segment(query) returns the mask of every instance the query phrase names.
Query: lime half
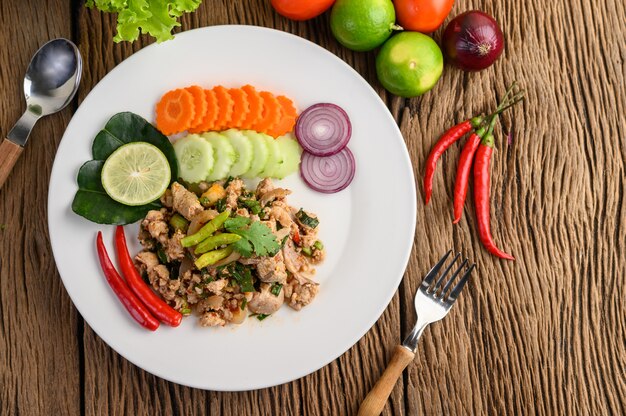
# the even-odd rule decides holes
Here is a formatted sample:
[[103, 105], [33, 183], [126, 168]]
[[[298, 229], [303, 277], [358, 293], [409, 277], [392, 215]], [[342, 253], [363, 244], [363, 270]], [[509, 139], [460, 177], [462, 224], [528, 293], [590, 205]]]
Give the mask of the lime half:
[[113, 152], [104, 163], [101, 176], [102, 184], [106, 192], [112, 199], [125, 205], [134, 206], [144, 205], [157, 199], [165, 192], [169, 185], [171, 177], [170, 167], [166, 157], [156, 146], [143, 142], [134, 142], [122, 146]]

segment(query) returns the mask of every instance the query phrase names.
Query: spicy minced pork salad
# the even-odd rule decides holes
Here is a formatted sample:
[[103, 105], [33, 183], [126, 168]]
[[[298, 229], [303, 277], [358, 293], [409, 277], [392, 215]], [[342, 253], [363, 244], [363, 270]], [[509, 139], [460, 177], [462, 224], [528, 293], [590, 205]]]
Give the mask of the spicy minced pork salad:
[[309, 304], [318, 292], [318, 284], [312, 280], [315, 273], [314, 265], [323, 261], [325, 257], [324, 246], [318, 238], [319, 221], [314, 214], [289, 205], [286, 198], [292, 191], [274, 186], [270, 178], [262, 180], [254, 191], [247, 190], [242, 179], [230, 179], [209, 183], [204, 182], [189, 189], [175, 181], [161, 199], [163, 209], [149, 211], [141, 223], [139, 237], [143, 250], [134, 258], [143, 277], [167, 303], [184, 315], [197, 314], [201, 326], [222, 326], [228, 323], [241, 323], [250, 315], [262, 320], [279, 310], [284, 303], [296, 311]]

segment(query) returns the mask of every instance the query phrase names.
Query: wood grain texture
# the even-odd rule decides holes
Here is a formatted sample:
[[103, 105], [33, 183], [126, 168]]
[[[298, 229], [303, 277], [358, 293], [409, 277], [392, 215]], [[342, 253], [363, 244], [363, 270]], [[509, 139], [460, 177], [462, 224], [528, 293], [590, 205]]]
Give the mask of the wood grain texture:
[[[501, 59], [490, 70], [468, 74], [447, 66], [434, 91], [409, 101], [386, 93], [375, 78], [375, 53], [355, 53], [341, 47], [330, 34], [327, 14], [308, 22], [291, 22], [275, 14], [266, 0], [205, 0], [197, 12], [183, 17], [181, 30], [220, 24], [247, 24], [271, 27], [302, 36], [333, 52], [356, 69], [379, 94], [402, 129], [418, 180], [418, 206], [415, 245], [403, 283], [378, 323], [342, 357], [309, 376], [278, 387], [243, 393], [219, 393], [186, 388], [160, 379], [133, 366], [105, 345], [75, 312], [56, 272], [47, 236], [46, 205], [47, 186], [54, 153], [72, 110], [41, 120], [0, 195], [0, 279], [0, 414], [69, 414], [352, 415], [382, 373], [395, 347], [415, 322], [412, 298], [424, 272], [448, 249], [454, 247], [478, 263], [478, 272], [446, 319], [429, 327], [419, 343], [415, 366], [410, 364], [383, 411], [383, 415], [454, 414], [626, 414], [626, 207], [623, 200], [626, 187], [626, 4], [622, 1], [457, 0], [452, 14], [480, 8], [496, 17], [504, 29], [507, 47]], [[133, 44], [114, 44], [115, 17], [83, 8], [79, 2], [50, 1], [45, 11], [35, 0], [0, 3], [0, 121], [5, 134], [21, 112], [21, 79], [32, 52], [44, 41], [56, 36], [74, 38], [86, 62], [79, 100], [118, 63], [152, 41], [143, 38]], [[460, 146], [453, 146], [443, 158], [435, 176], [433, 199], [429, 206], [423, 206], [421, 178], [423, 163], [437, 136], [452, 124], [493, 107], [514, 78], [527, 90], [527, 101], [503, 116], [492, 167], [492, 227], [496, 243], [516, 256], [517, 262], [498, 261], [481, 249], [474, 225], [474, 210], [468, 202], [461, 223], [452, 226], [452, 189]], [[12, 23], [20, 21], [39, 22], [27, 31]], [[505, 135], [512, 130], [513, 142], [507, 145]]]
[[14, 166], [22, 152], [23, 148], [7, 139], [4, 139], [0, 144], [0, 190], [10, 174]]
[[[80, 373], [78, 340], [77, 336], [78, 316], [61, 282], [55, 266], [48, 237], [47, 216], [47, 192], [50, 173], [55, 153], [65, 128], [71, 117], [72, 109], [68, 108], [52, 117], [44, 117], [35, 126], [27, 145], [0, 193], [0, 415], [76, 414], [80, 413]], [[24, 111], [25, 104], [22, 86], [24, 75], [32, 54], [45, 42], [56, 37], [72, 38], [70, 5], [65, 1], [49, 0], [43, 8], [39, 2], [0, 2], [0, 134], [6, 135]]]

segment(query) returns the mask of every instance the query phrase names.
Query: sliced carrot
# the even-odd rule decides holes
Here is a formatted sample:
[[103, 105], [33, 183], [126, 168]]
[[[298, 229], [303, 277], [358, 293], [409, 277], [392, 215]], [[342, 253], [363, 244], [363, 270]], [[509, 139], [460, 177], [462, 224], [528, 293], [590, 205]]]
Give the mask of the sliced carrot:
[[293, 130], [296, 121], [297, 115], [295, 107], [293, 103], [290, 99], [285, 96], [278, 96], [277, 99], [281, 106], [281, 116], [280, 121], [267, 133], [271, 136], [275, 137], [279, 137]]
[[262, 117], [263, 105], [263, 101], [259, 94], [253, 86], [249, 85], [246, 85], [240, 89], [246, 93], [247, 100], [249, 104], [249, 111], [244, 120], [242, 121], [241, 126], [242, 129], [251, 129]]
[[202, 121], [199, 125], [194, 128], [190, 128], [189, 132], [194, 134], [201, 133], [209, 131], [214, 130], [214, 126], [219, 112], [216, 95], [213, 90], [204, 90], [204, 96], [207, 107], [205, 114]]
[[281, 116], [281, 106], [279, 102], [273, 94], [266, 91], [259, 92], [259, 94], [263, 100], [263, 109], [262, 118], [251, 128], [256, 131], [266, 133], [272, 129], [279, 121]]
[[214, 130], [220, 130], [224, 129], [228, 127], [232, 118], [233, 113], [234, 101], [231, 97], [229, 93], [228, 89], [222, 86], [215, 86], [213, 90], [217, 99], [217, 106], [219, 110], [217, 120], [215, 121]]
[[190, 128], [194, 128], [201, 124], [203, 120], [207, 110], [207, 103], [205, 98], [204, 89], [196, 85], [185, 88], [185, 90], [191, 93], [193, 97], [195, 115], [190, 125]]
[[156, 121], [157, 127], [163, 134], [168, 135], [179, 133], [188, 129], [195, 117], [195, 113], [193, 96], [190, 92], [183, 89], [175, 89], [164, 94], [156, 106]]
[[229, 90], [229, 93], [234, 102], [233, 113], [231, 121], [228, 127], [235, 128], [241, 128], [242, 124], [250, 110], [250, 106], [248, 102], [246, 92], [239, 88], [235, 89], [234, 88]]

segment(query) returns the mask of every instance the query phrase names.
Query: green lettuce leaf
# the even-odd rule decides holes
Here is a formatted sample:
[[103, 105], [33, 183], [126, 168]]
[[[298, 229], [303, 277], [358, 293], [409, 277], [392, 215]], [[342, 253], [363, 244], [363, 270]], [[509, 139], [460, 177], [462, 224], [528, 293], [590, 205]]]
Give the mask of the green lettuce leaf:
[[86, 0], [86, 7], [95, 8], [103, 12], [117, 13], [117, 32], [114, 38], [115, 42], [136, 40], [140, 34], [147, 34], [153, 36], [159, 43], [173, 38], [172, 30], [181, 24], [176, 19], [183, 14], [195, 11], [198, 7], [202, 0]]

